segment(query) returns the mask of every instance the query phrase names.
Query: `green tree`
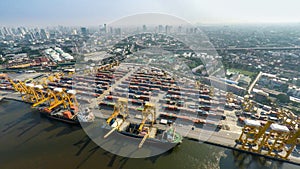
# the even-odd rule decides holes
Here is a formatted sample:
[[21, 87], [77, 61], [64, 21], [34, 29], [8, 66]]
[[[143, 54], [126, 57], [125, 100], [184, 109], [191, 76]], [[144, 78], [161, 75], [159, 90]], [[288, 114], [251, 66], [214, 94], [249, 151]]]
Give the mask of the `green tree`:
[[288, 96], [285, 94], [279, 94], [277, 97], [278, 101], [282, 103], [288, 103], [290, 101], [289, 96]]

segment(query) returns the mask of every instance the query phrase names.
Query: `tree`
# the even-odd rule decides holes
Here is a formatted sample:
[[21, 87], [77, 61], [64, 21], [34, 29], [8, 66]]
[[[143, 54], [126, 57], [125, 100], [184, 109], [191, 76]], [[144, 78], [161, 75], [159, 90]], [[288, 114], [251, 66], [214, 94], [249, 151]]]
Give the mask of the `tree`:
[[279, 94], [277, 97], [278, 101], [282, 103], [288, 103], [290, 100], [288, 95], [284, 94]]

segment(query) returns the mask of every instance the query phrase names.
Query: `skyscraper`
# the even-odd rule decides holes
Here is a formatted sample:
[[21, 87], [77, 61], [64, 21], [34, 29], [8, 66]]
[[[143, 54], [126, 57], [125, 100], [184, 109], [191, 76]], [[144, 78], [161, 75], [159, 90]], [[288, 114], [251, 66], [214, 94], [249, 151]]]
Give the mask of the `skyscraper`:
[[81, 27], [81, 34], [85, 36], [88, 34], [88, 31], [86, 27]]
[[41, 38], [44, 39], [48, 39], [49, 37], [48, 33], [44, 30], [46, 29], [41, 29], [40, 34]]
[[147, 29], [146, 25], [143, 25], [143, 32], [146, 32], [147, 30]]

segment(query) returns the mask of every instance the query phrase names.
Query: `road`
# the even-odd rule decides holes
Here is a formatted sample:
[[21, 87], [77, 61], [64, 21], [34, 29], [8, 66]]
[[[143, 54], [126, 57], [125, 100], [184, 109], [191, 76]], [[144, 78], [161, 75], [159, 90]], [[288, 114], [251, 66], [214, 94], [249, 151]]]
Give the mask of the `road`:
[[248, 94], [250, 94], [253, 88], [261, 76], [262, 74], [262, 72], [259, 72], [259, 73], [254, 81], [253, 81], [248, 90]]

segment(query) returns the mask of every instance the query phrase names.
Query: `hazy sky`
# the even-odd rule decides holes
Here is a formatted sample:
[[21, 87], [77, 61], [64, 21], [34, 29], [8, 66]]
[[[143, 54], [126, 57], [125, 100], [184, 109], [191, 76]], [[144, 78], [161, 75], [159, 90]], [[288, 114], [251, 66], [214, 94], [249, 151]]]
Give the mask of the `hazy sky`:
[[0, 26], [25, 25], [36, 26], [67, 25], [97, 25], [110, 22], [119, 18], [130, 15], [141, 13], [147, 13], [151, 12], [163, 13], [177, 16], [187, 20], [193, 23], [233, 23], [240, 22], [244, 23], [255, 22], [300, 22], [300, 0], [105, 0], [107, 1], [99, 0], [0, 0]]

